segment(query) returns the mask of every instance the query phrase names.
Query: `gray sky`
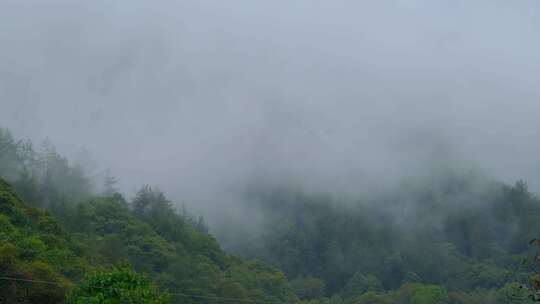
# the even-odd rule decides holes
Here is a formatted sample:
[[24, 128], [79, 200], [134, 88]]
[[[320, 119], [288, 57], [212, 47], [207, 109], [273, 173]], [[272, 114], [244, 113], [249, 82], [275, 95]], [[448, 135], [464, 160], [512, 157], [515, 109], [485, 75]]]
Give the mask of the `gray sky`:
[[540, 67], [540, 3], [536, 1], [384, 0], [362, 1], [322, 0], [266, 1], [240, 0], [111, 1], [37, 0], [0, 0], [0, 124], [12, 129], [17, 136], [38, 139], [49, 137], [63, 153], [75, 157], [82, 145], [89, 149], [104, 167], [110, 167], [128, 193], [143, 183], [157, 184], [174, 197], [195, 200], [214, 199], [219, 189], [244, 185], [256, 178], [276, 182], [293, 181], [319, 190], [358, 189], [359, 185], [372, 185], [425, 174], [432, 166], [475, 167], [505, 182], [525, 178], [535, 190], [540, 190], [540, 91], [537, 78]]

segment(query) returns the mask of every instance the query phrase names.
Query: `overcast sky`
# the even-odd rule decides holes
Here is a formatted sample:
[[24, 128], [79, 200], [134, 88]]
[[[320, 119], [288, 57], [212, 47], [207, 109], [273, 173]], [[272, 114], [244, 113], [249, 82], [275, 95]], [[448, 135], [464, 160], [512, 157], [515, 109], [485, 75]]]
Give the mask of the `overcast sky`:
[[424, 174], [431, 166], [475, 167], [504, 182], [526, 179], [535, 190], [540, 190], [540, 1], [380, 0], [367, 1], [319, 0], [256, 1], [252, 0], [177, 0], [173, 1], [111, 0], [76, 1], [72, 0], [0, 0], [0, 125], [11, 128], [18, 137], [38, 139], [49, 137], [61, 152], [75, 158], [82, 146], [88, 148], [104, 167], [109, 167], [121, 180], [122, 189], [130, 193], [141, 183], [157, 184], [175, 197], [197, 197], [223, 187], [236, 187], [257, 178], [331, 188], [383, 182]]

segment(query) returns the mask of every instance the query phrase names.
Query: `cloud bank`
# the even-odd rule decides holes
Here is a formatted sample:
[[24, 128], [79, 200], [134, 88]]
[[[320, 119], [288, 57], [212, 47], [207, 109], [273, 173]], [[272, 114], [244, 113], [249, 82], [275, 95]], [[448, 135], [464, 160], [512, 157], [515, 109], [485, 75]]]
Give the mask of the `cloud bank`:
[[179, 1], [47, 1], [5, 0], [0, 2], [0, 124], [10, 128], [19, 136], [40, 139], [48, 136], [63, 152], [74, 157], [82, 146], [93, 152], [100, 163], [121, 178], [121, 188], [129, 194], [142, 183], [157, 184], [176, 199], [196, 203], [235, 200], [223, 194], [258, 180], [273, 183], [294, 183], [321, 191], [358, 191], [405, 178], [426, 175], [435, 167], [476, 168], [507, 182], [525, 178], [534, 190], [539, 190], [540, 108], [537, 74], [540, 69], [540, 4], [536, 1], [344, 1], [246, 1], [189, 0]]

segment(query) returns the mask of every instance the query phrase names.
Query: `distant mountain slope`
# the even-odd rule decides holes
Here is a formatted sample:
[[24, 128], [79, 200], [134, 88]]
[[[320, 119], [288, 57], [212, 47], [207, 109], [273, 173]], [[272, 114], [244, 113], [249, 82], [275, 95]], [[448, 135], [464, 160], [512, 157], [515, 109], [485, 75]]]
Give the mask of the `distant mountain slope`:
[[530, 240], [540, 234], [540, 199], [528, 190], [524, 181], [511, 186], [468, 175], [450, 175], [401, 188], [384, 196], [355, 201], [339, 201], [329, 196], [312, 194], [286, 188], [253, 190], [247, 198], [251, 208], [259, 210], [263, 221], [258, 229], [261, 233], [233, 247], [234, 252], [253, 258], [259, 258], [283, 270], [295, 286], [313, 285], [313, 278], [322, 280], [326, 294], [354, 297], [371, 288], [388, 291], [398, 289], [409, 281], [440, 285], [451, 291], [466, 291], [498, 289], [508, 283], [523, 279], [531, 269], [520, 264], [531, 253]]

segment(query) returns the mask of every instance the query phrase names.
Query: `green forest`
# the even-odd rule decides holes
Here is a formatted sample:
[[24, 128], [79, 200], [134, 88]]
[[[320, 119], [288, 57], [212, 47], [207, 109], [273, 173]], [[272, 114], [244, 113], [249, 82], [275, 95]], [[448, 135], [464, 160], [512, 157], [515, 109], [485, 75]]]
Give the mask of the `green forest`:
[[172, 201], [159, 188], [143, 185], [129, 198], [117, 191], [115, 178], [107, 175], [98, 186], [83, 168], [59, 154], [50, 142], [37, 148], [31, 142], [15, 139], [7, 128], [0, 130], [0, 303], [66, 303], [70, 304], [161, 303], [381, 304], [480, 303], [524, 303], [536, 301], [537, 280], [535, 246], [540, 230], [540, 199], [529, 191], [524, 180], [509, 185], [475, 174], [446, 174], [425, 180], [406, 183], [385, 194], [356, 200], [306, 192], [299, 188], [252, 185], [245, 194], [246, 208], [256, 209], [265, 218], [258, 234], [227, 245], [227, 253], [223, 250], [202, 217], [196, 216]]

